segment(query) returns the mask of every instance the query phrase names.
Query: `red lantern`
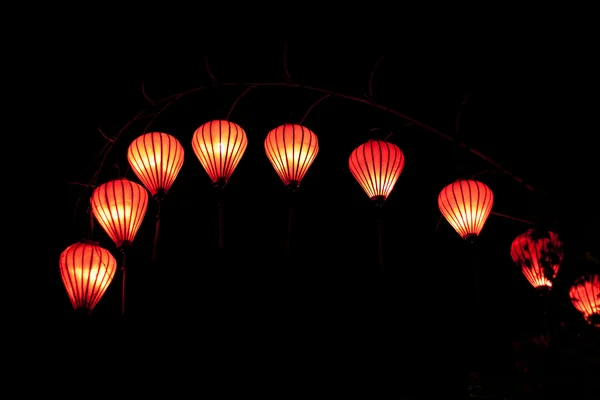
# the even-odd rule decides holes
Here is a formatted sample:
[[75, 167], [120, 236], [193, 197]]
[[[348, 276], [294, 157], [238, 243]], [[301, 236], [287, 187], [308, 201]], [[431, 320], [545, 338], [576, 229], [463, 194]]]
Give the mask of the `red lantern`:
[[270, 131], [267, 136], [264, 143], [265, 151], [268, 158], [278, 175], [285, 185], [294, 188], [298, 187], [317, 155], [319, 150], [318, 139], [315, 133], [302, 125], [294, 124], [284, 124]]
[[577, 310], [582, 313], [583, 317], [592, 325], [600, 328], [600, 275], [596, 274], [582, 277], [575, 281], [569, 293], [572, 303]]
[[521, 268], [523, 274], [533, 287], [537, 289], [550, 288], [562, 262], [563, 256], [562, 244], [557, 234], [553, 232], [538, 231], [533, 229], [530, 229], [515, 238], [511, 245], [510, 252], [512, 260]]
[[110, 238], [111, 238], [118, 248], [123, 249], [132, 243], [140, 227], [146, 213], [148, 202], [148, 192], [143, 186], [134, 182], [124, 179], [117, 179], [103, 184], [95, 188], [90, 201], [93, 214], [96, 219]]
[[91, 312], [103, 296], [106, 290], [114, 278], [117, 266], [117, 262], [113, 255], [107, 250], [101, 247], [95, 242], [85, 242], [81, 241], [68, 247], [61, 253], [59, 263], [59, 268], [62, 280], [70, 300], [75, 310], [82, 309], [86, 309]]
[[161, 197], [167, 193], [177, 176], [183, 164], [184, 158], [184, 149], [178, 140], [169, 134], [158, 132], [144, 134], [140, 136], [131, 143], [128, 149], [127, 158], [130, 165], [135, 174], [152, 195]]
[[494, 198], [493, 193], [488, 186], [478, 181], [472, 180], [460, 180], [450, 184], [443, 188], [438, 197], [438, 205], [441, 212], [444, 217], [448, 222], [463, 239], [473, 240], [479, 235], [492, 209]]
[[201, 164], [208, 174], [214, 185], [215, 184], [223, 185], [227, 183], [242, 157], [246, 149], [248, 142], [245, 131], [237, 124], [224, 120], [214, 120], [206, 123], [197, 128], [193, 135], [192, 142], [192, 146], [195, 153]]
[[404, 156], [399, 147], [392, 143], [379, 140], [370, 140], [355, 149], [351, 154], [349, 158], [349, 167], [352, 174], [369, 197], [373, 200], [385, 201], [393, 189], [404, 167], [405, 161]]

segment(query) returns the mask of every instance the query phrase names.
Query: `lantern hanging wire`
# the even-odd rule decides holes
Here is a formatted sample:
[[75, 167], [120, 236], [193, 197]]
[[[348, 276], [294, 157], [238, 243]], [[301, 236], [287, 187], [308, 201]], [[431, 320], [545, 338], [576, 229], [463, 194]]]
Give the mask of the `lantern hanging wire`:
[[174, 136], [161, 132], [152, 132], [141, 135], [130, 144], [127, 153], [127, 160], [135, 174], [150, 193], [156, 202], [156, 221], [152, 255], [152, 260], [156, 262], [157, 256], [161, 214], [161, 204], [181, 170], [184, 160], [184, 150], [182, 145]]
[[400, 176], [405, 164], [404, 154], [398, 146], [388, 141], [371, 139], [354, 149], [349, 158], [349, 168], [353, 176], [376, 206], [376, 217], [378, 236], [378, 264], [383, 266], [383, 208], [388, 197], [394, 188]]
[[289, 195], [289, 212], [285, 245], [286, 252], [290, 250], [296, 198], [296, 193], [309, 168], [313, 163], [318, 153], [319, 149], [318, 137], [315, 133], [306, 127], [299, 124], [288, 123], [279, 126], [271, 130], [267, 135], [264, 142], [264, 146], [266, 155], [277, 174], [284, 184]]
[[216, 191], [218, 214], [219, 236], [219, 248], [224, 249], [223, 215], [224, 189], [246, 150], [248, 143], [246, 132], [240, 125], [226, 120], [213, 120], [203, 124], [195, 130], [192, 139], [192, 148], [199, 161], [211, 180]]

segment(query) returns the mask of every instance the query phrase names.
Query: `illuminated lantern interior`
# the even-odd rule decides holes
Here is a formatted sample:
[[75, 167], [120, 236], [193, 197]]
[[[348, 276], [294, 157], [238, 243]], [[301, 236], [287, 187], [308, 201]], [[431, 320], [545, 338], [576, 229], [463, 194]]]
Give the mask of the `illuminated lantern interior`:
[[124, 179], [117, 179], [103, 184], [97, 187], [92, 194], [90, 201], [92, 211], [94, 216], [106, 233], [111, 238], [118, 248], [122, 248], [131, 245], [140, 227], [146, 213], [148, 202], [148, 192], [143, 186], [134, 182]]
[[379, 140], [370, 140], [354, 149], [349, 158], [349, 167], [352, 174], [371, 200], [380, 200], [385, 201], [393, 189], [404, 167], [405, 161], [403, 154], [399, 147], [392, 143]]
[[512, 260], [521, 268], [523, 274], [534, 288], [552, 288], [552, 282], [558, 271], [563, 258], [562, 244], [557, 234], [553, 232], [541, 232], [531, 229], [516, 237], [511, 246], [510, 252]]
[[218, 183], [223, 184], [227, 183], [242, 157], [247, 147], [248, 142], [246, 133], [239, 125], [225, 120], [214, 120], [206, 123], [197, 128], [193, 135], [192, 142], [193, 150], [201, 164], [214, 184]]
[[113, 255], [107, 250], [92, 242], [78, 242], [68, 247], [61, 253], [59, 261], [59, 267], [62, 281], [72, 304], [75, 310], [82, 309], [86, 309], [91, 312], [98, 303], [114, 278], [117, 266], [117, 262]]
[[591, 324], [597, 327], [600, 327], [600, 275], [596, 274], [582, 277], [575, 281], [569, 292], [572, 303], [577, 310], [582, 313], [583, 317]]
[[299, 186], [304, 177], [317, 155], [319, 150], [318, 139], [315, 133], [303, 126], [296, 124], [284, 124], [270, 131], [267, 136], [264, 143], [266, 155], [280, 178], [286, 186]]
[[173, 184], [183, 164], [184, 158], [184, 149], [178, 140], [174, 137], [168, 134], [159, 132], [153, 132], [142, 135], [135, 139], [128, 148], [127, 157], [129, 164], [137, 177], [148, 190], [152, 196], [165, 195]]
[[473, 180], [460, 180], [450, 184], [443, 188], [438, 197], [438, 205], [441, 212], [444, 217], [448, 222], [463, 239], [474, 239], [479, 235], [492, 209], [494, 198], [493, 193], [489, 187], [481, 182]]

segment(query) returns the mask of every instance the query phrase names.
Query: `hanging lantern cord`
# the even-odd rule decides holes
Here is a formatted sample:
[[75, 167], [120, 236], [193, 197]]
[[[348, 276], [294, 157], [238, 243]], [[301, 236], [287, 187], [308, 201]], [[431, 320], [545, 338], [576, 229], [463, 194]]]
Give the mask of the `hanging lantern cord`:
[[477, 310], [480, 311], [478, 309], [480, 305], [480, 294], [479, 263], [477, 247], [476, 235], [469, 235], [466, 239], [470, 248], [471, 264], [473, 279], [475, 295], [475, 302]]
[[216, 198], [218, 213], [218, 218], [219, 240], [219, 248], [222, 249], [224, 248], [224, 235], [223, 210], [224, 194], [224, 190], [226, 183], [225, 179], [220, 179], [213, 185], [216, 190]]
[[121, 299], [121, 311], [122, 315], [125, 315], [126, 309], [126, 279], [127, 265], [126, 260], [127, 246], [123, 244], [119, 249], [122, 254], [122, 258], [121, 269], [122, 276]]
[[152, 261], [155, 262], [157, 261], [157, 257], [158, 245], [160, 226], [161, 210], [161, 203], [165, 195], [165, 191], [159, 191], [153, 196], [157, 203], [156, 220], [155, 233], [153, 247]]
[[296, 192], [298, 188], [298, 183], [295, 181], [291, 181], [285, 186], [289, 194], [289, 214], [288, 219], [286, 239], [285, 246], [286, 251], [289, 251], [291, 247], [291, 242], [293, 222], [294, 217], [295, 203]]
[[378, 235], [378, 264], [383, 266], [383, 207], [385, 203], [385, 199], [379, 196], [374, 199], [376, 210], [375, 209], [376, 215], [376, 219]]

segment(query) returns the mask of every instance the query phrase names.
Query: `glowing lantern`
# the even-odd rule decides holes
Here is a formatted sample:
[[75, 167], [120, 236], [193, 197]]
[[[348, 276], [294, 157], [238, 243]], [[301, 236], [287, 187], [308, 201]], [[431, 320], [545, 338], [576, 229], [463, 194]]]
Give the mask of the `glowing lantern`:
[[377, 201], [385, 201], [393, 189], [404, 167], [405, 161], [404, 156], [399, 147], [392, 143], [379, 140], [370, 140], [355, 149], [351, 154], [349, 158], [349, 167], [352, 174], [369, 197], [371, 199]]
[[494, 198], [493, 193], [489, 187], [479, 181], [471, 180], [460, 180], [450, 184], [443, 188], [438, 197], [438, 205], [441, 212], [444, 217], [448, 222], [463, 239], [474, 240], [480, 233], [492, 209]]
[[90, 200], [92, 212], [94, 216], [107, 234], [121, 250], [131, 245], [140, 227], [146, 213], [148, 202], [148, 192], [143, 186], [134, 182], [124, 179], [117, 179], [103, 184], [95, 188]]
[[600, 327], [600, 275], [596, 274], [578, 278], [570, 289], [569, 295], [574, 306], [583, 316], [589, 323], [596, 327]]
[[158, 132], [144, 134], [140, 136], [131, 143], [128, 149], [127, 158], [130, 165], [135, 174], [153, 196], [162, 197], [167, 193], [177, 176], [183, 164], [184, 158], [184, 149], [178, 140], [169, 134]]
[[511, 245], [510, 253], [512, 259], [521, 269], [523, 274], [535, 289], [552, 288], [552, 282], [558, 271], [563, 258], [562, 244], [557, 234], [553, 232], [541, 231], [530, 229], [515, 238]]
[[294, 124], [284, 124], [270, 131], [267, 136], [264, 143], [265, 151], [268, 158], [278, 175], [285, 185], [294, 189], [298, 187], [316, 157], [319, 150], [318, 139], [315, 133], [302, 125]]
[[227, 183], [242, 157], [246, 149], [248, 142], [245, 131], [237, 124], [224, 120], [214, 120], [206, 123], [197, 128], [193, 135], [192, 142], [192, 146], [195, 153], [201, 164], [208, 174], [213, 183], [222, 186]]
[[117, 266], [117, 262], [113, 255], [107, 250], [101, 247], [95, 242], [85, 242], [81, 241], [68, 247], [61, 253], [59, 261], [59, 268], [62, 280], [74, 310], [85, 309], [91, 312], [103, 296], [106, 290], [114, 278]]

